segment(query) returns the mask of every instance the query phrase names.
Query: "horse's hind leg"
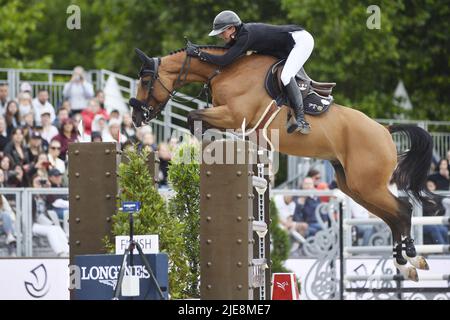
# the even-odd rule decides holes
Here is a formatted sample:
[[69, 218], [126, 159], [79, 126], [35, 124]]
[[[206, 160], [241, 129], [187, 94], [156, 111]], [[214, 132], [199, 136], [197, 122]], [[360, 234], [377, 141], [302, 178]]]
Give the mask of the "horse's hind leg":
[[411, 237], [411, 228], [412, 206], [407, 200], [402, 200], [395, 196], [385, 187], [379, 187], [381, 188], [374, 189], [372, 193], [365, 198], [365, 200], [384, 210], [388, 214], [398, 217], [401, 239], [396, 241], [395, 251], [399, 253], [401, 252], [403, 257], [408, 260], [411, 264], [420, 269], [428, 270], [429, 268], [428, 264], [423, 256], [417, 256], [413, 240]]
[[332, 163], [336, 173], [336, 178], [339, 189], [349, 196], [359, 204], [371, 212], [379, 217], [388, 225], [391, 230], [394, 241], [401, 241], [401, 232], [398, 227], [398, 221], [394, 219], [375, 206], [367, 202], [358, 194], [354, 192], [348, 187], [345, 172], [341, 164], [339, 163]]
[[391, 230], [394, 242], [397, 244], [394, 248], [394, 263], [399, 270], [404, 274], [406, 278], [416, 281], [419, 279], [415, 268], [406, 266], [407, 261], [402, 254], [402, 248], [401, 244], [402, 236], [402, 231], [397, 217], [374, 205], [368, 202], [359, 194], [354, 192], [348, 187], [345, 172], [341, 164], [339, 163], [332, 163], [336, 173], [336, 178], [339, 188], [353, 199], [372, 213], [379, 217], [388, 225]]
[[347, 171], [347, 180], [351, 190], [359, 194], [363, 200], [373, 205], [381, 210], [391, 219], [395, 220], [400, 232], [400, 239], [395, 238], [395, 251], [402, 254], [404, 258], [417, 267], [421, 269], [428, 269], [428, 265], [423, 257], [417, 256], [413, 241], [411, 238], [411, 225], [412, 207], [409, 202], [401, 200], [393, 195], [388, 188], [388, 183], [393, 171], [394, 163], [386, 159], [379, 159], [379, 163], [377, 167], [369, 171], [370, 167], [364, 170], [354, 171]]

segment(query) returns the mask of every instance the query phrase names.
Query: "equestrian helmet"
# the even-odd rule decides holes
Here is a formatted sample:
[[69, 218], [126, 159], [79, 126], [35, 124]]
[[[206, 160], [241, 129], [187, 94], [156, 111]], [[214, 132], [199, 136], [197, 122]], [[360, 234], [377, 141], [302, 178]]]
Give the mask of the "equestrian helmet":
[[238, 15], [234, 12], [229, 10], [227, 10], [220, 12], [215, 18], [213, 24], [213, 29], [209, 34], [209, 36], [215, 36], [222, 33], [224, 31], [229, 27], [232, 26], [239, 26], [243, 23], [242, 22]]

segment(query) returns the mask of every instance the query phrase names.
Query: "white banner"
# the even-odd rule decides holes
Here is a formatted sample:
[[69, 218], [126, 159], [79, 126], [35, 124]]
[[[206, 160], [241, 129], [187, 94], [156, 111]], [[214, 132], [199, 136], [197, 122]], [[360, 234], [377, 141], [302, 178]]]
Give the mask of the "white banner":
[[70, 298], [68, 289], [69, 279], [69, 259], [37, 259], [0, 259], [0, 300], [67, 300]]
[[[134, 241], [140, 245], [144, 254], [154, 254], [159, 253], [159, 239], [158, 235], [137, 235], [133, 237]], [[126, 249], [128, 248], [130, 236], [115, 236], [115, 242], [116, 254], [123, 254]], [[137, 254], [137, 249], [132, 253]]]

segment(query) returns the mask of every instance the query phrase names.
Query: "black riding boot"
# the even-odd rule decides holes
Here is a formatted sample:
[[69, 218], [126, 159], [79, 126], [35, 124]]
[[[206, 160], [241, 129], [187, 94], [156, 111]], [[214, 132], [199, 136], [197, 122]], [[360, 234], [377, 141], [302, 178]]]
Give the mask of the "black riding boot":
[[303, 100], [301, 92], [294, 78], [292, 78], [288, 85], [285, 86], [289, 101], [291, 107], [295, 114], [296, 124], [290, 124], [287, 130], [288, 133], [292, 133], [299, 130], [302, 134], [307, 134], [310, 132], [311, 128], [309, 124], [304, 117], [304, 113]]

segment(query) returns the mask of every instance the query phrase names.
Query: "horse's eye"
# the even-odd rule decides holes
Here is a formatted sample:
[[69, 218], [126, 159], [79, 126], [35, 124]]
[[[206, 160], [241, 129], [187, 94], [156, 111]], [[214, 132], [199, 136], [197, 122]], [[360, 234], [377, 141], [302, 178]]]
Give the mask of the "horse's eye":
[[148, 85], [149, 81], [147, 80], [142, 80], [141, 82], [142, 86], [146, 87]]

